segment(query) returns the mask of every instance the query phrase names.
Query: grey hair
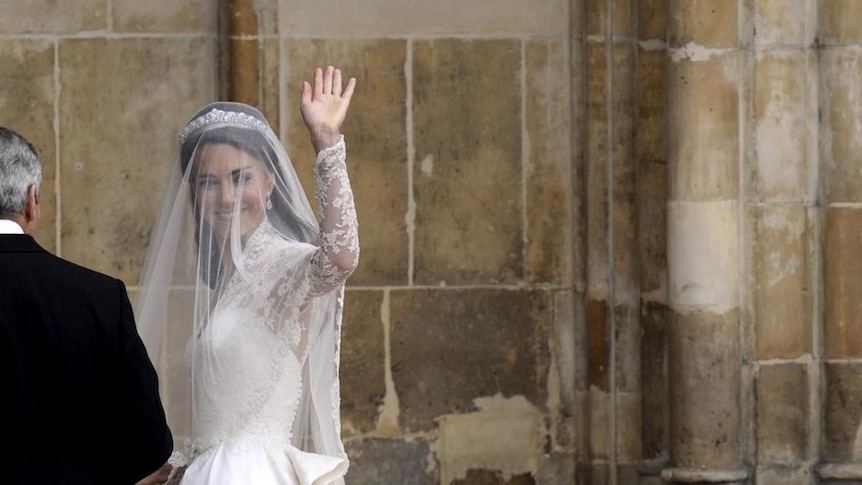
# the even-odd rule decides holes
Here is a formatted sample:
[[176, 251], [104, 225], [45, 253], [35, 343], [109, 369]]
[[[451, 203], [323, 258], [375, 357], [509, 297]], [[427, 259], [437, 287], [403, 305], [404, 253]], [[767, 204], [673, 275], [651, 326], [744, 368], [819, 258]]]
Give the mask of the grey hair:
[[42, 178], [41, 165], [35, 149], [27, 139], [10, 129], [0, 126], [0, 214], [10, 215], [23, 213], [28, 189], [31, 185], [35, 185], [37, 194]]

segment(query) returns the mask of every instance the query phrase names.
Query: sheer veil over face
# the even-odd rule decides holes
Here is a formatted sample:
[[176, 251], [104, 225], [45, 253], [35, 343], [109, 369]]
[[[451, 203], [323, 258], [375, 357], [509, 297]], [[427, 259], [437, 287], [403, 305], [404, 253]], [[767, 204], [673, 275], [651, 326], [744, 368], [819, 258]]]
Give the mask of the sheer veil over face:
[[[246, 416], [270, 416], [271, 426], [285, 428], [265, 430], [279, 440], [279, 433], [303, 451], [344, 458], [339, 419], [338, 363], [343, 285], [325, 294], [315, 294], [307, 279], [320, 236], [318, 223], [287, 154], [259, 111], [239, 103], [216, 103], [203, 108], [193, 116], [180, 135], [178, 155], [170, 177], [145, 264], [135, 311], [140, 333], [154, 362], [158, 362], [164, 401], [175, 437], [198, 450], [243, 426], [259, 426]], [[276, 399], [283, 372], [281, 360], [256, 362], [268, 355], [279, 355], [303, 377], [295, 395]], [[248, 394], [249, 399], [232, 402], [232, 396]], [[280, 416], [293, 416], [291, 423], [279, 423]], [[282, 409], [267, 408], [275, 401]]]

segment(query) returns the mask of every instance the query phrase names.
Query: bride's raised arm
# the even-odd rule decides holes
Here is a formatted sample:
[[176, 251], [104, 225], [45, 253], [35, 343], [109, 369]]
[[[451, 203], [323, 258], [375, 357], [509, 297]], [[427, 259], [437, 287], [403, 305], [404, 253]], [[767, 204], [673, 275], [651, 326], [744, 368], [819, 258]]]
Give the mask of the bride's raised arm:
[[303, 83], [301, 112], [317, 154], [315, 165], [315, 196], [319, 206], [318, 221], [320, 228], [320, 248], [312, 260], [311, 289], [313, 294], [321, 294], [331, 290], [347, 279], [357, 266], [359, 257], [358, 228], [354, 199], [347, 173], [345, 144], [340, 128], [345, 118], [356, 83], [355, 77], [349, 80], [346, 87], [342, 88], [342, 75], [340, 70], [329, 66], [324, 70], [320, 68], [315, 69], [313, 86], [307, 82]]

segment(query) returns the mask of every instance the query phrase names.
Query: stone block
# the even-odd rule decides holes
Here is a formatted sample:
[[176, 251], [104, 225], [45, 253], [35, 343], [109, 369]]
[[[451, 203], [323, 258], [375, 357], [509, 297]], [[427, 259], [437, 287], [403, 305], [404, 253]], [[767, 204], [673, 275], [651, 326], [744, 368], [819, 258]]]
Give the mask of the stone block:
[[746, 245], [746, 251], [751, 251], [753, 280], [748, 293], [753, 305], [757, 355], [758, 359], [795, 358], [812, 352], [814, 300], [816, 282], [814, 277], [816, 229], [814, 219], [816, 215], [811, 209], [795, 206], [754, 206], [747, 210], [750, 228], [751, 243]]
[[668, 39], [672, 47], [680, 47], [690, 43], [709, 48], [730, 48], [738, 46], [739, 3], [722, 0], [702, 0], [698, 1], [684, 0], [670, 0], [668, 7], [670, 12], [669, 31]]
[[[259, 40], [259, 80], [260, 86], [258, 107], [268, 121], [274, 132], [280, 136], [283, 133], [281, 129], [282, 121], [280, 110], [281, 99], [282, 95], [280, 87], [281, 83], [281, 72], [282, 68], [280, 47], [281, 41], [276, 37], [270, 37]], [[298, 97], [297, 89], [293, 89], [288, 95], [288, 103], [293, 102], [295, 108]], [[290, 148], [289, 154], [295, 152], [290, 145], [285, 148]], [[310, 79], [311, 75], [306, 73], [306, 77]], [[351, 151], [347, 156], [353, 156]], [[297, 159], [306, 157], [299, 157], [297, 152]]]
[[825, 3], [814, 0], [755, 0], [754, 7], [754, 18], [756, 33], [756, 41], [758, 46], [772, 46], [781, 47], [794, 46], [807, 47], [813, 45], [817, 34], [816, 15], [817, 4]]
[[641, 47], [638, 51], [638, 67], [635, 88], [638, 92], [637, 115], [637, 126], [635, 132], [635, 156], [641, 165], [642, 161], [665, 162], [667, 157], [666, 150], [666, 122], [664, 118], [667, 105], [667, 94], [666, 90], [667, 76], [667, 52], [663, 50], [649, 50]]
[[[54, 42], [23, 40], [0, 40], [0, 84], [3, 88], [0, 92], [0, 125], [11, 129], [32, 143], [40, 159], [42, 171], [42, 182], [39, 192], [40, 219], [33, 235], [41, 246], [51, 252], [56, 252], [56, 195], [55, 191], [56, 169], [56, 147], [54, 127]], [[0, 26], [7, 19], [5, 11]]]
[[558, 0], [540, 0], [529, 2], [506, 0], [495, 2], [492, 9], [485, 2], [473, 2], [465, 3], [458, 0], [443, 0], [432, 2], [417, 0], [376, 0], [372, 3], [359, 0], [321, 0], [312, 5], [302, 0], [279, 0], [280, 19], [279, 31], [302, 37], [341, 37], [446, 36], [458, 34], [478, 35], [487, 34], [527, 35], [534, 34], [543, 36], [564, 35], [568, 32], [568, 13], [567, 4]]
[[641, 0], [637, 2], [638, 16], [637, 20], [638, 30], [638, 39], [644, 41], [653, 40], [657, 40], [664, 43], [667, 37], [668, 11], [668, 2], [664, 0]]
[[[537, 472], [540, 452], [540, 414], [528, 405], [514, 406], [507, 403], [507, 408], [465, 414], [442, 416], [439, 420], [439, 432], [436, 447], [441, 467], [441, 483], [461, 484], [490, 483], [536, 483], [519, 481], [513, 482], [503, 481], [516, 477], [520, 480], [534, 477]], [[498, 481], [490, 481], [492, 476], [496, 476]]]
[[[737, 52], [727, 52], [696, 59], [686, 58], [670, 63], [668, 75], [668, 91], [675, 94], [669, 98], [668, 159], [671, 168], [670, 177], [670, 197], [674, 199], [694, 200], [727, 199], [736, 199], [739, 191], [739, 149], [740, 143], [739, 122], [739, 56]], [[685, 5], [716, 5], [717, 1], [701, 2], [686, 1]], [[725, 6], [737, 3], [719, 1]]]
[[470, 469], [463, 479], [456, 479], [449, 482], [443, 482], [453, 485], [536, 485], [535, 477], [528, 473], [512, 475], [507, 475], [495, 470], [479, 469]]
[[813, 477], [811, 471], [805, 468], [776, 466], [772, 467], [764, 466], [757, 466], [755, 485], [809, 485], [813, 483], [824, 483], [822, 482], [815, 482]]
[[629, 304], [623, 303], [616, 306], [614, 310], [614, 336], [615, 342], [614, 351], [616, 355], [615, 362], [615, 383], [617, 391], [639, 393], [641, 389], [641, 374], [640, 370], [641, 358], [641, 326], [639, 320], [640, 309], [638, 304]]
[[343, 322], [340, 372], [341, 384], [341, 407], [343, 434], [348, 435], [366, 433], [374, 431], [377, 425], [379, 409], [383, 402], [386, 391], [385, 378], [385, 357], [383, 324], [381, 314], [382, 293], [377, 291], [369, 291], [347, 290], [345, 297], [345, 308]]
[[[858, 137], [856, 121], [862, 117], [862, 104], [858, 103], [858, 80], [862, 75], [862, 66], [856, 46], [821, 49], [819, 66], [820, 84], [820, 111], [821, 115], [820, 130], [820, 195], [822, 202], [862, 202], [862, 172], [858, 168], [862, 162], [862, 138]], [[862, 3], [854, 3], [862, 12]], [[850, 19], [852, 12], [846, 13]], [[841, 4], [849, 5], [848, 1]]]
[[667, 346], [668, 309], [666, 305], [645, 300], [642, 304], [640, 320], [642, 329], [641, 344], [641, 365], [642, 435], [642, 456], [646, 459], [656, 459], [666, 455], [668, 451], [668, 374], [667, 367], [668, 363]]
[[810, 392], [807, 366], [803, 364], [778, 364], [776, 365], [761, 365], [756, 380], [757, 410], [757, 461], [760, 466], [783, 464], [789, 465], [804, 462], [808, 459], [809, 427], [809, 410]]
[[589, 409], [589, 436], [588, 436], [590, 451], [590, 455], [593, 460], [610, 460], [613, 449], [612, 440], [614, 431], [611, 425], [611, 413], [615, 411], [612, 407], [612, 396], [610, 393], [594, 388], [590, 390]]
[[607, 170], [606, 166], [609, 162], [608, 143], [608, 132], [610, 125], [608, 118], [607, 100], [610, 87], [607, 82], [607, 67], [606, 44], [588, 42], [585, 49], [587, 78], [585, 87], [586, 93], [585, 125], [586, 137], [584, 149], [585, 167], [583, 191], [585, 202], [585, 221], [581, 222], [585, 226], [586, 262], [586, 283], [590, 297], [596, 300], [605, 300], [608, 291], [607, 270], [609, 259], [607, 244], [609, 234], [608, 219], [608, 190]]
[[134, 39], [72, 39], [61, 41], [59, 48], [59, 68], [62, 91], [59, 110], [61, 177], [61, 193], [66, 203], [63, 208], [62, 237], [63, 255], [76, 262], [113, 275], [130, 284], [136, 284], [159, 206], [168, 171], [175, 162], [177, 135], [190, 116], [215, 96], [215, 45], [203, 39], [181, 38], [167, 39], [138, 38]]
[[536, 481], [536, 485], [575, 485], [575, 479], [576, 459], [574, 455], [565, 453], [550, 453], [552, 454], [543, 455], [540, 461], [540, 466], [538, 476]]
[[818, 115], [816, 54], [808, 50], [781, 50], [760, 52], [754, 69], [755, 137], [755, 151], [754, 164], [750, 167], [753, 193], [748, 196], [758, 201], [773, 202], [813, 201], [816, 197], [816, 166], [818, 155]]
[[429, 431], [435, 428], [434, 419], [440, 415], [475, 411], [477, 398], [500, 395], [506, 398], [521, 396], [533, 405], [544, 410], [546, 402], [549, 308], [548, 296], [544, 292], [479, 289], [457, 291], [441, 289], [427, 290], [393, 291], [390, 300], [392, 372], [401, 407], [400, 422], [402, 429], [413, 431]]
[[862, 24], [860, 20], [862, 16], [862, 4], [855, 0], [822, 0], [816, 3], [819, 8], [818, 15], [819, 27], [817, 33], [818, 41], [825, 45], [848, 45], [862, 42]]
[[587, 302], [586, 316], [588, 345], [589, 357], [588, 361], [589, 371], [589, 386], [606, 392], [609, 388], [609, 378], [608, 371], [610, 360], [610, 324], [607, 313], [607, 302], [603, 300], [590, 298]]
[[612, 36], [616, 38], [631, 38], [636, 35], [635, 14], [635, 4], [629, 0], [588, 0], [584, 2], [587, 34], [591, 36]]
[[286, 58], [281, 61], [289, 67], [287, 74], [288, 95], [283, 113], [283, 139], [287, 140], [288, 150], [312, 202], [314, 153], [307, 130], [301, 119], [299, 107], [302, 80], [312, 81], [313, 68], [331, 65], [339, 67], [346, 78], [357, 77], [357, 85], [343, 129], [347, 148], [347, 164], [358, 212], [360, 245], [362, 249], [359, 266], [348, 282], [353, 285], [389, 285], [406, 284], [408, 277], [408, 228], [404, 218], [408, 217], [406, 107], [406, 82], [404, 68], [406, 60], [406, 43], [402, 40], [376, 40], [358, 41], [297, 39], [285, 41]]
[[[618, 464], [632, 465], [639, 462], [642, 458], [642, 418], [641, 397], [639, 393], [625, 392], [618, 392], [616, 398], [616, 460]], [[619, 483], [631, 483], [626, 480]]]
[[862, 357], [862, 299], [858, 297], [862, 292], [862, 239], [859, 235], [862, 230], [862, 210], [854, 208], [833, 207], [826, 209], [823, 248], [823, 258], [824, 352], [828, 358]]
[[668, 247], [669, 295], [671, 306], [676, 310], [684, 311], [701, 309], [720, 314], [739, 307], [739, 225], [737, 209], [738, 204], [734, 201], [685, 202], [672, 200], [668, 205]]
[[72, 34], [86, 31], [103, 30], [107, 28], [108, 24], [107, 14], [108, 4], [105, 0], [75, 0], [60, 2], [53, 0], [32, 0], [28, 1], [19, 1], [3, 2], [3, 14], [0, 18], [0, 32], [7, 34]]
[[664, 303], [668, 301], [667, 289], [668, 285], [667, 226], [668, 198], [667, 166], [663, 161], [657, 162], [640, 161], [638, 181], [637, 224], [638, 240], [639, 278], [640, 292], [650, 298]]
[[862, 365], [855, 363], [836, 363], [825, 363], [824, 370], [825, 391], [823, 402], [823, 413], [824, 417], [821, 446], [821, 459], [825, 462], [845, 462], [858, 460], [860, 436], [862, 432]]
[[416, 163], [414, 168], [415, 230], [415, 281], [422, 284], [476, 284], [515, 283], [523, 279], [523, 261], [524, 237], [522, 196], [523, 184], [520, 79], [520, 42], [512, 40], [439, 40], [416, 42], [414, 46], [413, 99]]
[[571, 281], [571, 226], [565, 222], [571, 220], [570, 205], [571, 182], [570, 101], [568, 94], [571, 82], [568, 75], [568, 61], [564, 44], [558, 41], [530, 41], [525, 46], [526, 77], [525, 124], [527, 140], [526, 180], [526, 225], [525, 269], [527, 282], [565, 285]]
[[739, 391], [740, 387], [739, 322], [739, 310], [732, 310], [722, 314], [704, 312], [672, 313], [669, 327], [670, 447], [674, 464], [681, 468], [694, 467], [719, 468], [737, 466], [741, 457]]
[[439, 468], [429, 443], [423, 440], [397, 440], [368, 438], [345, 441], [345, 447], [351, 462], [345, 481], [352, 485], [371, 485], [392, 484], [415, 485], [439, 485]]
[[217, 33], [218, 2], [203, 0], [161, 0], [144, 2], [133, 0], [111, 0], [112, 4], [113, 30], [117, 32], [188, 33], [206, 33], [214, 35]]

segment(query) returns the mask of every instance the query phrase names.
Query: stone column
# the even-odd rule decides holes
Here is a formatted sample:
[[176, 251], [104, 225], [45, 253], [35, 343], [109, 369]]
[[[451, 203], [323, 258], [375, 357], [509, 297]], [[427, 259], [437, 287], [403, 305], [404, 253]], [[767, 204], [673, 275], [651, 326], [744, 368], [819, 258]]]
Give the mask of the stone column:
[[669, 168], [668, 253], [670, 317], [669, 330], [670, 462], [661, 475], [667, 483], [716, 483], [741, 482], [748, 478], [741, 459], [740, 365], [740, 182], [739, 171], [741, 148], [740, 75], [742, 60], [738, 30], [740, 10], [738, 2], [671, 0], [670, 5], [668, 91], [668, 162]]
[[822, 313], [823, 349], [823, 424], [820, 461], [830, 464], [818, 468], [821, 479], [857, 483], [862, 479], [862, 359], [862, 232], [862, 141], [859, 135], [859, 124], [862, 119], [862, 79], [862, 4], [849, 0], [820, 0], [819, 5], [820, 77], [820, 96], [821, 124], [819, 189], [824, 221], [823, 236], [823, 309]]
[[818, 257], [816, 191], [818, 131], [817, 112], [816, 1], [811, 0], [759, 0], [754, 2], [753, 25], [757, 34], [747, 52], [753, 83], [746, 104], [753, 129], [745, 131], [752, 139], [744, 159], [745, 240], [744, 327], [746, 332], [743, 362], [755, 362], [743, 372], [744, 380], [751, 374], [756, 405], [743, 408], [754, 413], [754, 419], [746, 419], [747, 461], [756, 462], [757, 483], [811, 484], [811, 462], [814, 458], [818, 433], [818, 415], [814, 411], [818, 389], [817, 347], [814, 334], [817, 293], [809, 290], [817, 286]]

